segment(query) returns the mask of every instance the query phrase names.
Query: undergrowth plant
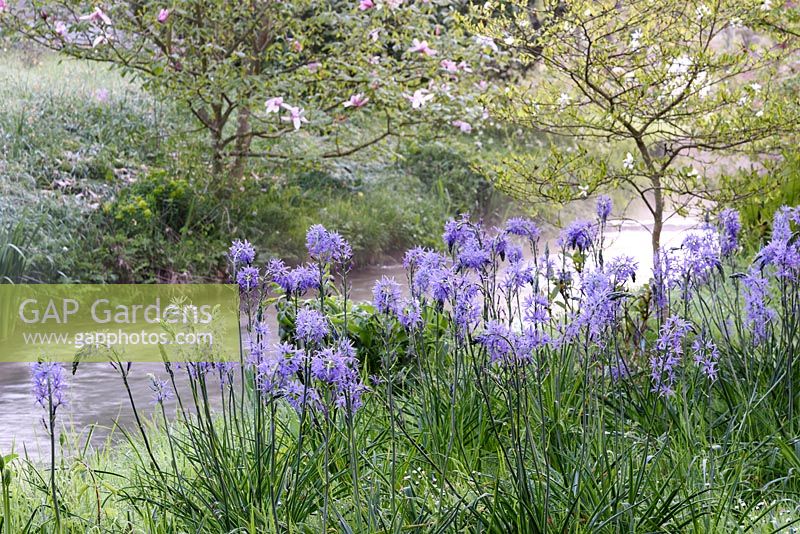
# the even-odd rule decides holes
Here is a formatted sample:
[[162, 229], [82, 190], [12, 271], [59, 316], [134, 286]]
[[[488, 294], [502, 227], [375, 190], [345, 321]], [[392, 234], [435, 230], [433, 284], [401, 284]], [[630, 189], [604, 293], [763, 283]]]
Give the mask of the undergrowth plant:
[[[605, 255], [606, 225], [612, 211], [610, 199], [601, 197], [595, 219], [575, 221], [565, 229], [551, 251], [533, 221], [516, 218], [493, 230], [465, 215], [446, 224], [443, 252], [414, 247], [405, 255], [406, 280], [378, 279], [372, 303], [351, 301], [352, 247], [337, 233], [315, 224], [307, 232], [308, 262], [290, 268], [277, 258], [261, 265], [250, 242], [235, 241], [228, 252], [231, 274], [241, 290], [244, 347], [239, 355], [209, 354], [207, 363], [165, 364], [163, 377], [152, 377], [156, 418], [142, 418], [116, 449], [119, 458], [91, 471], [104, 482], [98, 491], [103, 504], [96, 512], [73, 490], [81, 478], [62, 461], [52, 471], [52, 498], [46, 498], [34, 464], [11, 460], [24, 473], [10, 502], [15, 529], [79, 532], [91, 524], [104, 531], [193, 532], [788, 532], [800, 519], [797, 508], [800, 445], [796, 437], [798, 402], [797, 337], [800, 209], [783, 207], [775, 215], [770, 240], [750, 263], [740, 257], [738, 213], [724, 209], [718, 221], [687, 234], [680, 247], [658, 251], [652, 278], [641, 286], [641, 272], [633, 258]], [[116, 363], [131, 402], [136, 406], [126, 379], [138, 366]], [[174, 395], [177, 407], [172, 414], [164, 401]]]

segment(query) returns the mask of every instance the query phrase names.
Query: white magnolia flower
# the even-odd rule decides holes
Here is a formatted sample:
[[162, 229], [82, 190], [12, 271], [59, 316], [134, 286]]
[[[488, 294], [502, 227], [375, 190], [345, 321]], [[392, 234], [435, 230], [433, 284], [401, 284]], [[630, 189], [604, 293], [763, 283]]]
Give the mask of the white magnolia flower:
[[626, 155], [625, 159], [623, 161], [623, 168], [627, 170], [633, 170], [635, 165], [633, 156], [629, 151]]
[[673, 60], [670, 64], [668, 68], [668, 73], [672, 75], [685, 75], [689, 70], [692, 65], [692, 61], [689, 57], [685, 55], [681, 55]]
[[641, 29], [637, 29], [631, 33], [631, 37], [630, 46], [633, 49], [638, 49], [640, 46], [640, 41], [643, 36], [643, 33]]
[[558, 99], [558, 101], [559, 109], [563, 110], [567, 105], [569, 105], [571, 99], [569, 95], [566, 93], [561, 93]]
[[711, 14], [711, 9], [707, 6], [703, 4], [702, 4], [696, 8], [695, 12], [698, 19], [701, 19]]

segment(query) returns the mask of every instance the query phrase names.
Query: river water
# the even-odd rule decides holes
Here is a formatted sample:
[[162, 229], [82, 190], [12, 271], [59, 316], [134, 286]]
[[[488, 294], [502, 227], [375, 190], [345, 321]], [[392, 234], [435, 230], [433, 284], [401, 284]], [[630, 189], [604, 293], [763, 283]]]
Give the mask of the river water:
[[[69, 377], [68, 404], [59, 409], [59, 421], [70, 429], [79, 446], [93, 427], [93, 445], [109, 436], [119, 438], [121, 434], [115, 425], [130, 429], [133, 423], [133, 413], [119, 374], [109, 363], [82, 364], [75, 375]], [[0, 455], [27, 452], [33, 458], [44, 458], [49, 446], [42, 422], [44, 411], [35, 403], [31, 394], [29, 363], [0, 363]], [[638, 263], [637, 281], [649, 280], [652, 267], [650, 224], [630, 221], [614, 221], [606, 231], [606, 259], [621, 255], [632, 256]], [[147, 416], [152, 410], [149, 373], [164, 377], [164, 364], [150, 363], [134, 363], [129, 379], [139, 412]], [[364, 268], [351, 275], [353, 300], [370, 300], [374, 281], [384, 275], [394, 277], [401, 283], [406, 278], [401, 265]], [[697, 220], [679, 218], [666, 223], [662, 235], [662, 246], [678, 246], [685, 234], [697, 226]]]

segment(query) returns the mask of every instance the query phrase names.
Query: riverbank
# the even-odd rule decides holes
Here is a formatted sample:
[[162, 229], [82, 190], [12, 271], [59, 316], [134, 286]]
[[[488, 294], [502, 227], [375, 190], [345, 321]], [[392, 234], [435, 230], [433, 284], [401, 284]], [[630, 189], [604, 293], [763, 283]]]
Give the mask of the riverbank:
[[494, 133], [440, 141], [392, 139], [361, 154], [327, 163], [252, 160], [243, 178], [234, 184], [211, 174], [206, 139], [192, 132], [191, 120], [168, 102], [159, 101], [102, 65], [74, 61], [31, 49], [8, 48], [0, 60], [0, 139], [0, 249], [14, 245], [25, 257], [16, 265], [0, 263], [0, 278], [45, 282], [168, 282], [224, 279], [224, 258], [220, 252], [230, 240], [245, 236], [258, 245], [263, 259], [278, 255], [291, 262], [303, 257], [305, 228], [317, 222], [339, 229], [351, 242], [357, 265], [384, 264], [411, 245], [433, 245], [446, 218], [465, 212], [488, 217], [502, 217], [518, 208], [492, 189], [486, 177], [471, 166], [477, 141], [491, 147]]

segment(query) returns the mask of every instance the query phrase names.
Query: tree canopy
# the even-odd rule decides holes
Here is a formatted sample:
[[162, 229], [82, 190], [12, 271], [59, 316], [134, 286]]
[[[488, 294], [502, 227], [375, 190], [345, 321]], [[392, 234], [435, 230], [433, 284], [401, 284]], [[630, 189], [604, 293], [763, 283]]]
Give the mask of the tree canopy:
[[[390, 136], [419, 133], [425, 125], [445, 126], [455, 132], [469, 132], [484, 113], [477, 96], [491, 88], [480, 76], [498, 50], [492, 39], [474, 39], [454, 24], [454, 15], [465, 6], [458, 2], [386, 0], [277, 1], [182, 0], [168, 4], [155, 1], [132, 1], [95, 4], [81, 0], [34, 0], [6, 10], [0, 23], [66, 55], [112, 64], [139, 78], [148, 90], [184, 105], [210, 136], [215, 171], [240, 175], [248, 157], [285, 158], [327, 158], [347, 155]], [[311, 139], [302, 145], [277, 143], [282, 137], [297, 135]]]
[[544, 163], [539, 155], [521, 154], [497, 166], [499, 184], [516, 195], [566, 202], [606, 187], [621, 185], [636, 193], [654, 217], [653, 249], [658, 250], [668, 197], [675, 199], [678, 206], [752, 193], [758, 184], [750, 175], [744, 185], [705, 171], [706, 166], [741, 152], [756, 161], [756, 154], [775, 154], [781, 137], [796, 132], [798, 116], [796, 95], [784, 82], [792, 75], [788, 65], [797, 44], [791, 32], [773, 30], [790, 19], [768, 0], [688, 0], [582, 0], [535, 3], [517, 0], [510, 2], [488, 2], [473, 13], [472, 30], [494, 37], [523, 64], [536, 64], [534, 75], [518, 81], [492, 109], [492, 113], [509, 122], [544, 130], [572, 142], [554, 142]]

